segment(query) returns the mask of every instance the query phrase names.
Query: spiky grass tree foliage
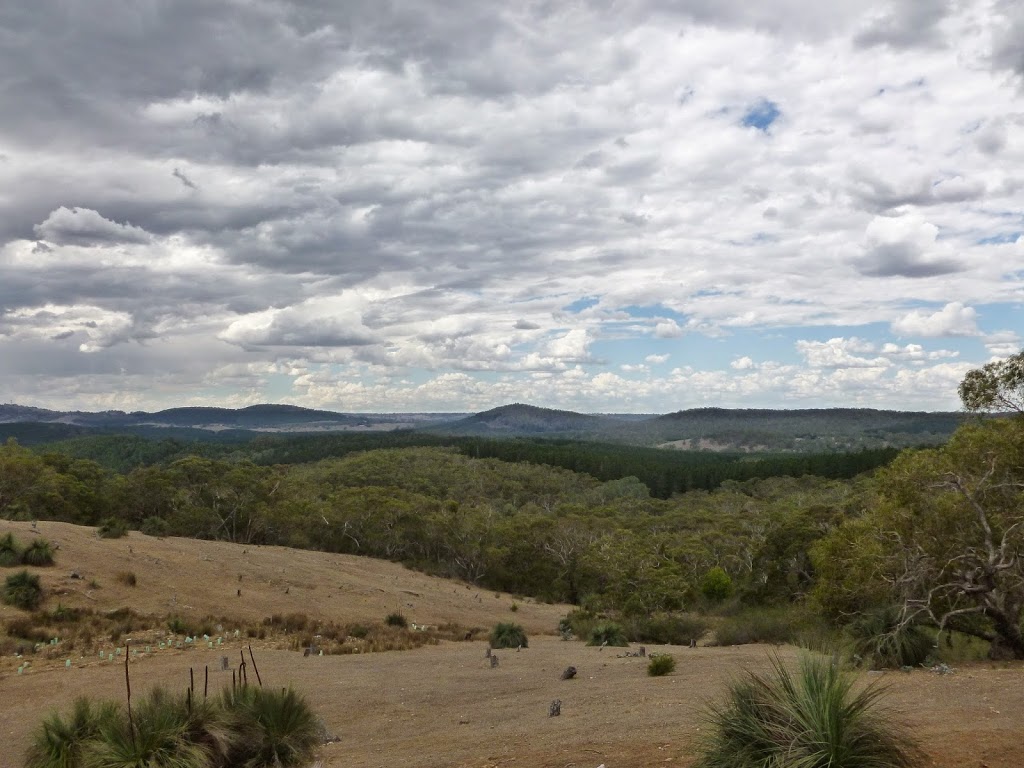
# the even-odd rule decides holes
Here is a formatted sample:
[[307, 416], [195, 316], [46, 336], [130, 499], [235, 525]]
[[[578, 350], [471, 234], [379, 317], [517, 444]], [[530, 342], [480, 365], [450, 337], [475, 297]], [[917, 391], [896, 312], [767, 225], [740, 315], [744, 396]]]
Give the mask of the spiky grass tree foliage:
[[628, 646], [628, 641], [624, 632], [621, 626], [612, 622], [604, 622], [594, 626], [588, 639], [587, 645], [592, 646], [606, 646], [624, 647]]
[[107, 702], [96, 704], [83, 696], [75, 701], [71, 712], [66, 720], [58, 713], [53, 713], [40, 724], [35, 733], [25, 760], [25, 768], [80, 768], [83, 746], [98, 735], [102, 725], [116, 721], [120, 716], [119, 707], [113, 703]]
[[[132, 722], [126, 717], [120, 717], [103, 724], [97, 736], [87, 742], [83, 749], [83, 766], [90, 768], [208, 768], [218, 762], [226, 753], [226, 743], [223, 749], [218, 750], [220, 734], [212, 708], [208, 709], [213, 723], [203, 723], [194, 716], [194, 711], [205, 707], [194, 705], [191, 713], [184, 697], [168, 693], [165, 689], [155, 688], [133, 712]], [[212, 725], [216, 736], [208, 737], [208, 725]], [[223, 728], [223, 739], [230, 739], [230, 730]]]
[[726, 702], [710, 710], [708, 717], [709, 733], [695, 768], [914, 768], [923, 764], [921, 754], [912, 737], [878, 705], [883, 689], [873, 685], [854, 692], [853, 678], [828, 659], [807, 654], [801, 657], [797, 672], [792, 672], [776, 657], [768, 674], [750, 673], [748, 677], [732, 684]]
[[42, 590], [39, 577], [23, 570], [6, 578], [2, 596], [5, 603], [30, 611], [35, 609], [42, 600]]
[[513, 623], [498, 623], [493, 629], [490, 635], [490, 644], [492, 648], [507, 648], [528, 647], [528, 639], [524, 629], [520, 625]]
[[53, 552], [51, 544], [46, 539], [35, 539], [29, 545], [22, 554], [21, 558], [23, 564], [33, 566], [48, 566], [53, 564], [54, 560]]
[[0, 538], [0, 567], [13, 567], [21, 564], [21, 551], [12, 533], [8, 533]]
[[872, 668], [890, 668], [906, 666], [916, 666], [924, 662], [932, 652], [934, 644], [932, 634], [922, 627], [914, 624], [901, 625], [898, 609], [890, 606], [883, 609], [867, 614], [849, 626], [848, 631], [854, 643], [855, 652]]
[[222, 694], [221, 707], [229, 716], [235, 736], [226, 764], [248, 768], [289, 767], [303, 765], [311, 760], [320, 741], [320, 726], [316, 717], [304, 699], [291, 689], [274, 690], [248, 686], [233, 690], [227, 690]]

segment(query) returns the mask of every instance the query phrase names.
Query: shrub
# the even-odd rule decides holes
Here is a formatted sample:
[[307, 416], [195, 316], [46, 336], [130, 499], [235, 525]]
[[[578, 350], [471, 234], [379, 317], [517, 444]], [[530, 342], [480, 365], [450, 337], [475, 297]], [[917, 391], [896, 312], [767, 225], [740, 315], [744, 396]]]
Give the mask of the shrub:
[[128, 531], [126, 523], [118, 518], [113, 517], [109, 517], [102, 520], [97, 530], [98, 535], [102, 538], [114, 539], [123, 537]]
[[139, 529], [142, 533], [150, 536], [159, 537], [167, 536], [170, 531], [170, 525], [165, 519], [155, 516], [151, 516], [144, 519], [141, 524]]
[[34, 539], [24, 551], [21, 556], [21, 560], [25, 565], [36, 566], [48, 566], [53, 564], [54, 560], [52, 547], [49, 541], [42, 539]]
[[795, 642], [799, 640], [802, 628], [801, 619], [793, 610], [781, 609], [758, 608], [745, 610], [723, 620], [715, 629], [715, 645], [723, 646], [762, 643], [782, 644]]
[[854, 643], [854, 651], [872, 668], [889, 668], [907, 666], [916, 666], [924, 662], [933, 650], [933, 638], [926, 629], [918, 625], [901, 625], [899, 611], [894, 607], [890, 606], [865, 615], [850, 625], [848, 631]]
[[23, 570], [6, 578], [3, 594], [3, 602], [25, 610], [34, 610], [42, 600], [42, 590], [38, 576], [30, 574]]
[[606, 646], [624, 647], [628, 646], [628, 642], [624, 632], [621, 626], [612, 622], [604, 622], [595, 625], [591, 631], [587, 643], [588, 646]]
[[647, 667], [647, 674], [650, 676], [662, 676], [670, 673], [675, 670], [676, 664], [674, 657], [667, 654], [663, 654], [651, 657]]
[[707, 631], [710, 625], [705, 617], [694, 614], [658, 614], [650, 617], [633, 619], [625, 624], [624, 631], [631, 642], [645, 642], [662, 644], [687, 645], [691, 639], [700, 639]]
[[492, 630], [490, 637], [490, 644], [492, 648], [507, 648], [528, 647], [528, 638], [523, 628], [519, 625], [512, 623], [499, 623]]
[[120, 583], [126, 586], [133, 587], [137, 586], [137, 578], [135, 573], [130, 571], [121, 571], [115, 574], [115, 580]]
[[243, 687], [233, 690], [225, 690], [221, 698], [221, 707], [232, 715], [236, 734], [227, 761], [228, 765], [243, 765], [254, 768], [303, 765], [311, 759], [320, 741], [320, 724], [304, 699], [291, 689], [284, 690]]
[[99, 728], [99, 733], [84, 746], [85, 763], [91, 768], [124, 768], [128, 766], [148, 766], [172, 768], [208, 768], [218, 757], [226, 755], [231, 732], [220, 724], [212, 706], [194, 700], [190, 709], [184, 696], [171, 694], [161, 688], [154, 688], [133, 711], [134, 733], [126, 717], [119, 717], [106, 722]]
[[404, 628], [408, 626], [408, 622], [405, 616], [400, 612], [394, 612], [387, 615], [384, 622], [389, 626]]
[[702, 595], [708, 600], [712, 602], [720, 602], [728, 598], [733, 594], [734, 588], [732, 580], [725, 570], [718, 566], [715, 566], [708, 571], [702, 580], [700, 588]]
[[87, 698], [76, 699], [68, 719], [64, 720], [58, 713], [54, 712], [42, 722], [35, 732], [25, 760], [25, 768], [76, 768], [81, 765], [83, 746], [97, 737], [101, 729], [116, 720], [119, 715], [118, 705], [111, 703], [95, 704]]
[[798, 671], [794, 674], [777, 657], [772, 660], [772, 669], [766, 674], [749, 673], [748, 677], [731, 684], [725, 703], [710, 709], [706, 716], [709, 732], [695, 768], [759, 768], [766, 765], [844, 768], [910, 768], [923, 764], [922, 755], [912, 737], [878, 705], [883, 690], [872, 685], [854, 692], [852, 678], [827, 658], [805, 654], [800, 659]]
[[21, 564], [22, 553], [12, 533], [8, 533], [0, 538], [0, 567], [14, 567]]
[[579, 638], [585, 638], [589, 636], [593, 628], [599, 621], [597, 614], [584, 609], [577, 609], [570, 612], [563, 618], [559, 622], [558, 630], [565, 638], [570, 632], [575, 636]]

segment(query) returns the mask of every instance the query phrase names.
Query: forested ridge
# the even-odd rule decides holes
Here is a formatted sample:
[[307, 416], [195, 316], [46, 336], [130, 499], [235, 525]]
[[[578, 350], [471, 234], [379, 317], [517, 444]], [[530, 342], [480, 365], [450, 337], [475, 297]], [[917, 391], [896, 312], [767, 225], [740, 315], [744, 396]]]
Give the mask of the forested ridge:
[[588, 614], [648, 622], [696, 609], [776, 606], [788, 625], [811, 616], [870, 638], [864, 653], [889, 658], [881, 649], [911, 647], [907, 638], [942, 630], [982, 639], [996, 652], [1024, 658], [1021, 619], [1024, 609], [1024, 359], [1024, 353], [966, 379], [960, 393], [969, 411], [1011, 411], [1007, 419], [969, 419], [946, 444], [933, 448], [769, 457], [661, 450], [571, 440], [464, 437], [405, 432], [260, 437], [244, 441], [190, 442], [95, 435], [30, 449], [11, 441], [0, 447], [0, 517], [19, 519], [53, 519], [116, 530], [122, 526], [146, 533], [298, 547], [384, 558], [500, 591], [581, 605]]

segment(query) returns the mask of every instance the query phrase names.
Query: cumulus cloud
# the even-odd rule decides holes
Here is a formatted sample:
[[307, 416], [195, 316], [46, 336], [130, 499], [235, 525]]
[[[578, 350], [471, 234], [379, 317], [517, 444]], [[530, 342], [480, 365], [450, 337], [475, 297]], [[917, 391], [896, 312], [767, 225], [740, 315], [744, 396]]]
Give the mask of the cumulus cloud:
[[143, 229], [127, 224], [121, 224], [105, 218], [96, 211], [88, 208], [69, 208], [62, 206], [55, 210], [41, 223], [35, 226], [35, 232], [42, 239], [59, 244], [88, 245], [101, 245], [123, 243], [147, 243], [151, 237]]
[[938, 227], [931, 223], [912, 216], [892, 217], [875, 217], [867, 226], [865, 235], [866, 245], [864, 255], [858, 259], [858, 269], [865, 275], [884, 277], [898, 276], [916, 278], [940, 275], [961, 271], [965, 267], [946, 254], [949, 249], [937, 243]]
[[[349, 2], [158, 2], [135, 6], [96, 0], [86, 9], [40, 0], [16, 5], [4, 18], [11, 44], [0, 47], [4, 112], [0, 135], [4, 189], [0, 196], [0, 387], [12, 397], [103, 405], [112, 386], [131, 404], [167, 397], [247, 402], [292, 383], [295, 402], [386, 408], [494, 404], [533, 397], [572, 408], [574, 396], [600, 410], [656, 410], [667, 402], [847, 403], [913, 401], [918, 370], [980, 363], [978, 341], [959, 342], [957, 334], [978, 334], [991, 351], [1010, 347], [1001, 315], [1024, 291], [1019, 226], [1024, 160], [1021, 126], [1020, 4], [904, 0], [743, 2], [522, 4]], [[935, 316], [935, 308], [957, 303], [978, 315]], [[955, 406], [955, 388], [921, 395]], [[776, 362], [767, 352], [780, 337], [791, 343]], [[923, 343], [935, 335], [950, 339], [941, 351]], [[898, 345], [881, 335], [884, 322], [901, 337]]]
[[974, 336], [979, 333], [977, 325], [978, 314], [974, 309], [959, 302], [950, 302], [937, 312], [932, 313], [916, 310], [906, 314], [892, 323], [893, 332], [905, 336], [938, 337]]

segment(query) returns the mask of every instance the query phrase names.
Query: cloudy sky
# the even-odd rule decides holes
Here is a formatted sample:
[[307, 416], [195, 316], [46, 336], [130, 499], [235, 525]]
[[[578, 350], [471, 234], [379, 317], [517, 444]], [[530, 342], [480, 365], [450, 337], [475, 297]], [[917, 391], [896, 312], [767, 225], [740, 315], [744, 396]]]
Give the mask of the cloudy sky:
[[285, 402], [344, 411], [475, 411], [514, 401], [585, 411], [662, 412], [697, 406], [956, 409], [956, 385], [968, 369], [1021, 350], [1024, 334], [1024, 4], [1014, 1], [631, 0], [516, 1], [450, 0], [1, 0], [0, 19], [0, 402], [93, 410]]

